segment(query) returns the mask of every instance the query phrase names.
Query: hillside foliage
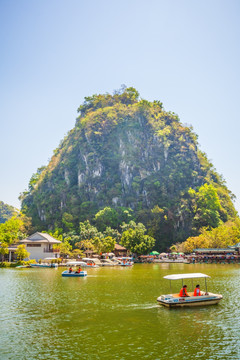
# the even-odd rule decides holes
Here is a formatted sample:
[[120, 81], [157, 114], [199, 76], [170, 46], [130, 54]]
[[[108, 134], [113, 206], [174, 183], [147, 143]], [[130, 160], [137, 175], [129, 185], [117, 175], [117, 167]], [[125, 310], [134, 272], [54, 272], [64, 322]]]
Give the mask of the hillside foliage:
[[237, 218], [233, 202], [234, 197], [228, 189], [223, 179], [216, 171], [208, 159], [206, 154], [199, 150], [197, 136], [191, 127], [184, 126], [176, 114], [165, 111], [160, 101], [150, 102], [140, 98], [137, 90], [131, 87], [123, 87], [112, 94], [102, 94], [86, 97], [84, 102], [78, 109], [79, 114], [75, 126], [60, 143], [47, 166], [42, 167], [31, 177], [28, 190], [21, 194], [22, 211], [32, 218], [34, 229], [38, 231], [53, 231], [59, 227], [65, 233], [78, 234], [79, 224], [89, 220], [102, 233], [107, 227], [120, 232], [123, 222], [135, 221], [144, 225], [146, 229], [145, 235], [156, 240], [155, 246], [156, 250], [164, 250], [174, 243], [185, 241], [189, 237], [199, 235], [202, 228], [215, 228], [226, 222]]
[[18, 215], [17, 214], [19, 211], [15, 208], [14, 207], [4, 203], [3, 201], [0, 201], [0, 223], [4, 223], [8, 220], [14, 215]]
[[180, 245], [182, 251], [190, 253], [196, 249], [203, 248], [209, 249], [207, 248], [226, 248], [238, 244], [240, 241], [240, 222], [238, 218], [234, 221], [229, 221], [218, 226], [219, 227], [208, 229], [206, 228], [202, 228], [199, 236], [190, 237], [184, 242]]
[[18, 241], [25, 238], [32, 230], [31, 223], [31, 219], [20, 213], [17, 215], [15, 215], [5, 222], [0, 224], [0, 243], [1, 245], [5, 244], [9, 245], [18, 243]]

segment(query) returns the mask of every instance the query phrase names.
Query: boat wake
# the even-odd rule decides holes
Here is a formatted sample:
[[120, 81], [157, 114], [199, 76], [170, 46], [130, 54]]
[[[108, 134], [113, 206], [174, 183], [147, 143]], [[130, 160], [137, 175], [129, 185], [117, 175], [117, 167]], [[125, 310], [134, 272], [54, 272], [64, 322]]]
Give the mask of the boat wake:
[[131, 304], [124, 306], [120, 306], [122, 307], [133, 310], [148, 310], [156, 308], [159, 308], [159, 305], [158, 304], [154, 304], [150, 303], [151, 304]]

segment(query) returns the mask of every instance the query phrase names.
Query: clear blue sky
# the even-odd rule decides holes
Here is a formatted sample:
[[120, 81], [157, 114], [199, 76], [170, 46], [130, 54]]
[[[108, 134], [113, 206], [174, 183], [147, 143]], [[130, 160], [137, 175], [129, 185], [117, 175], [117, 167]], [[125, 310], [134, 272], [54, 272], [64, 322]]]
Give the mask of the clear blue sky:
[[240, 155], [239, 142], [240, 124], [238, 119], [240, 86], [240, 2], [236, 0], [147, 0], [38, 0], [0, 0], [0, 117], [1, 121], [0, 142], [1, 163], [0, 190], [0, 200], [19, 208], [18, 195], [27, 188], [30, 177], [41, 166], [47, 164], [59, 142], [70, 129], [74, 127], [78, 106], [83, 102], [84, 97], [97, 93], [112, 92], [123, 84], [135, 87], [140, 93], [141, 97], [151, 101], [155, 99], [163, 102], [165, 109], [177, 113], [184, 124], [191, 124], [198, 135], [201, 150], [205, 151], [219, 173], [223, 175], [231, 191], [237, 196], [236, 207], [240, 211], [239, 160]]

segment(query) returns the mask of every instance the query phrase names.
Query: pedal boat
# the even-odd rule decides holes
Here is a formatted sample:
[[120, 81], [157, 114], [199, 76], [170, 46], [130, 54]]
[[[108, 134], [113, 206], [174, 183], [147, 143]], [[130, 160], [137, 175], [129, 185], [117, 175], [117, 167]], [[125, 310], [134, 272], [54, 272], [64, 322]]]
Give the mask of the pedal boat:
[[78, 266], [83, 267], [98, 268], [99, 266], [95, 264], [94, 260], [86, 258], [85, 258], [81, 260], [84, 260], [82, 261], [70, 261], [66, 263], [66, 266]]
[[80, 271], [80, 273], [76, 273], [75, 271], [69, 272], [69, 270], [66, 270], [62, 272], [62, 276], [65, 277], [83, 277], [87, 276], [87, 272], [85, 271]]
[[121, 260], [121, 264], [119, 265], [124, 266], [132, 266], [134, 264], [131, 257], [123, 257], [119, 260]]
[[182, 287], [183, 285], [183, 279], [192, 279], [192, 289], [193, 287], [193, 279], [205, 278], [205, 286], [206, 292], [201, 291], [201, 296], [193, 296], [193, 292], [188, 292], [189, 297], [180, 297], [179, 294], [174, 294], [162, 295], [157, 298], [157, 300], [160, 304], [170, 308], [181, 307], [189, 307], [198, 306], [213, 305], [218, 303], [222, 298], [222, 294], [215, 294], [208, 292], [207, 287], [207, 280], [210, 276], [200, 273], [191, 273], [187, 274], [176, 274], [164, 276], [164, 278], [170, 280], [170, 292], [171, 290], [171, 280], [182, 280]]
[[[74, 270], [70, 272], [68, 271], [70, 270], [66, 270], [62, 272], [62, 277], [83, 277], [87, 276], [87, 271], [85, 271], [81, 270], [79, 273], [75, 270]], [[79, 267], [87, 266], [88, 265], [84, 262], [80, 261], [71, 261], [66, 264], [67, 266], [71, 266], [75, 267], [76, 270], [78, 266]]]

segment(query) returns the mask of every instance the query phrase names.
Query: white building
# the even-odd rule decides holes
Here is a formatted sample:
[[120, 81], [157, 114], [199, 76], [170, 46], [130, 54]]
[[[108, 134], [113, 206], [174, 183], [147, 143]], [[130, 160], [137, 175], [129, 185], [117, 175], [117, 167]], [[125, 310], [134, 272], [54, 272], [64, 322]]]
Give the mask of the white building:
[[52, 257], [58, 258], [59, 256], [59, 251], [52, 248], [54, 244], [59, 244], [62, 242], [58, 240], [49, 235], [50, 234], [37, 232], [27, 238], [23, 240], [20, 240], [20, 244], [22, 244], [26, 245], [26, 249], [30, 254], [29, 258], [31, 259], [35, 259], [37, 262], [40, 258], [41, 259]]

